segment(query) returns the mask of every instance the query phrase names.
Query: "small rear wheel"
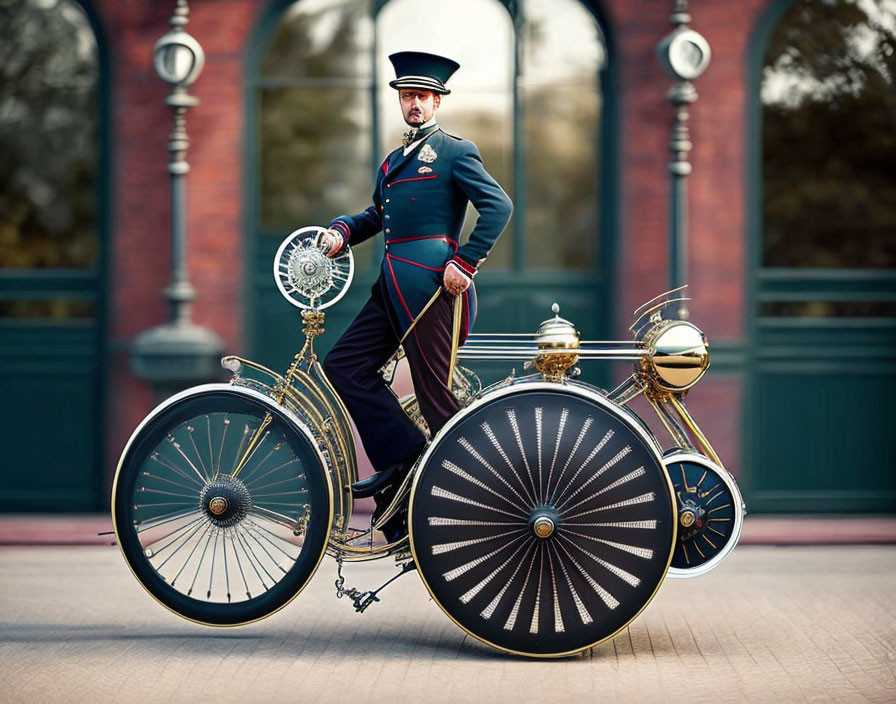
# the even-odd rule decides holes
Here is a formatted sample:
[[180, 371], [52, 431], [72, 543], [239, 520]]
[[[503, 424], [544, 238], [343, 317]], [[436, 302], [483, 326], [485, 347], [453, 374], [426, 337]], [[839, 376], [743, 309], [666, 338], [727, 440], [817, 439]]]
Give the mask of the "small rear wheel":
[[279, 610], [306, 586], [324, 554], [332, 520], [332, 490], [323, 459], [310, 433], [262, 393], [214, 384], [177, 395], [155, 410], [134, 434], [121, 459], [113, 490], [113, 519], [118, 542], [131, 571], [155, 599], [184, 618], [209, 625], [226, 626], [252, 622]]

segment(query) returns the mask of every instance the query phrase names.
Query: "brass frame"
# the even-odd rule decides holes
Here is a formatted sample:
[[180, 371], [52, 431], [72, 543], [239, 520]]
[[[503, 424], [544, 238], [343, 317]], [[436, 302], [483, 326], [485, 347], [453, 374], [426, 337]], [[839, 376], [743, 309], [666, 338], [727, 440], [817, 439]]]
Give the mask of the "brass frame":
[[[703, 333], [689, 322], [662, 319], [663, 311], [684, 299], [683, 288], [659, 295], [634, 312], [633, 341], [582, 341], [572, 324], [558, 317], [544, 322], [535, 334], [470, 335], [465, 345], [456, 351], [456, 359], [521, 361], [539, 373], [517, 378], [513, 375], [464, 399], [466, 405], [432, 440], [424, 454], [405, 479], [391, 504], [377, 522], [364, 529], [350, 528], [353, 504], [350, 487], [359, 478], [351, 422], [346, 408], [327, 377], [314, 349], [314, 339], [324, 331], [325, 313], [320, 309], [306, 308], [301, 311], [305, 343], [283, 375], [255, 362], [236, 356], [223, 357], [222, 365], [234, 374], [229, 385], [284, 410], [299, 431], [313, 439], [325, 471], [330, 499], [330, 536], [317, 564], [326, 552], [341, 562], [359, 562], [393, 556], [399, 562], [415, 558], [413, 533], [394, 543], [374, 544], [373, 532], [393, 515], [407, 499], [412, 517], [418, 477], [439, 438], [484, 400], [529, 389], [566, 387], [568, 393], [586, 396], [607, 407], [652, 447], [662, 467], [662, 446], [627, 404], [642, 393], [651, 405], [677, 451], [707, 458], [724, 472], [725, 466], [685, 406], [687, 392], [710, 366]], [[576, 365], [584, 360], [625, 360], [633, 362], [633, 373], [609, 394], [574, 380]], [[687, 326], [689, 336], [703, 341], [692, 350], [657, 350], [662, 334], [678, 325]], [[663, 354], [673, 372], [683, 368], [685, 382], [679, 386], [665, 377], [655, 361]], [[668, 574], [677, 538], [677, 520], [664, 572]], [[532, 653], [515, 653], [540, 657], [562, 657], [598, 645], [594, 643], [577, 650], [545, 656]], [[414, 397], [399, 400], [410, 416], [416, 407]], [[607, 638], [613, 637], [639, 615], [655, 595], [656, 590], [631, 620]], [[672, 512], [676, 510], [674, 492], [668, 474], [664, 472], [673, 501]], [[125, 449], [125, 454], [142, 427], [141, 423]], [[248, 453], [262, 428], [258, 429], [247, 448]], [[148, 419], [174, 400], [170, 400], [151, 413]], [[118, 471], [113, 488], [113, 506], [118, 483]], [[200, 393], [204, 386], [183, 393]], [[420, 576], [435, 601], [424, 576]], [[383, 377], [389, 380], [388, 368]]]

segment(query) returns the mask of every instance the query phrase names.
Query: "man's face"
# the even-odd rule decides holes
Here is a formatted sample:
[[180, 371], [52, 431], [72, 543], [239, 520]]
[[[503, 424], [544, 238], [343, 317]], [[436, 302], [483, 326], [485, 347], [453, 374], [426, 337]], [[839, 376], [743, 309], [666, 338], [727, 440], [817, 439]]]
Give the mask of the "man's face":
[[441, 95], [427, 90], [410, 88], [399, 90], [399, 96], [400, 104], [405, 122], [410, 126], [417, 127], [426, 123], [433, 117], [440, 104]]

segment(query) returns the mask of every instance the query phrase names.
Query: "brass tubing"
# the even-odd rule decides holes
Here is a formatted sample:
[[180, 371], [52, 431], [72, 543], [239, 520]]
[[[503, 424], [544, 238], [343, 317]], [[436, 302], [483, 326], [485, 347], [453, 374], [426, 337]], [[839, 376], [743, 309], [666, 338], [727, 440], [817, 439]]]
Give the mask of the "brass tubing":
[[724, 470], [724, 465], [719, 457], [716, 453], [707, 439], [701, 431], [691, 415], [687, 410], [685, 405], [676, 396], [670, 395], [669, 400], [673, 407], [688, 427], [696, 439], [704, 453]]
[[684, 450], [688, 450], [692, 449], [692, 444], [685, 431], [674, 417], [670, 414], [666, 404], [670, 398], [669, 396], [663, 396], [658, 399], [651, 399], [651, 404], [654, 408], [661, 421], [678, 447]]

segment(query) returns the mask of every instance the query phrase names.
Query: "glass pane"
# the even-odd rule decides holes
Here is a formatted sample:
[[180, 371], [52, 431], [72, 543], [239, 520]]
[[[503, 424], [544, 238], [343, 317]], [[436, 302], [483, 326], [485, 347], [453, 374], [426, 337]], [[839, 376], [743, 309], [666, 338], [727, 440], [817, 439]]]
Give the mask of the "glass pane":
[[896, 37], [896, 13], [891, 2], [832, 0], [824, 2], [797, 0], [782, 17], [772, 36], [764, 62], [761, 95], [763, 107], [763, 267], [883, 268], [896, 266]]
[[[387, 56], [398, 51], [414, 50], [440, 54], [456, 60], [461, 66], [449, 83], [451, 94], [443, 98], [438, 114], [439, 123], [447, 132], [470, 140], [477, 144], [487, 170], [513, 198], [513, 101], [512, 90], [514, 34], [511, 16], [498, 0], [391, 0], [377, 17], [379, 96], [382, 158], [398, 145], [405, 127], [398, 103], [397, 92], [387, 84], [395, 75]], [[487, 269], [507, 268], [511, 265], [513, 248], [512, 222], [498, 240], [488, 259]], [[462, 236], [467, 236], [475, 223], [475, 211], [469, 207]]]
[[97, 213], [98, 112], [97, 107], [98, 60], [94, 34], [81, 8], [76, 3], [51, 0], [25, 0], [0, 4], [0, 25], [3, 29], [3, 59], [0, 63], [0, 269], [47, 268], [92, 268], [96, 263], [98, 250]]
[[369, 0], [302, 0], [288, 7], [284, 12], [262, 62], [262, 78], [291, 83], [316, 79], [346, 80], [367, 85], [371, 74], [369, 51], [372, 41], [372, 23], [369, 18]]
[[589, 270], [596, 266], [600, 228], [599, 140], [602, 100], [598, 74], [606, 65], [605, 46], [595, 19], [577, 0], [525, 0], [523, 4], [522, 69], [521, 93], [526, 163], [525, 199], [526, 215], [527, 269]]
[[[326, 225], [336, 215], [359, 212], [369, 205], [372, 190], [370, 82], [371, 70], [372, 23], [367, 0], [302, 0], [286, 8], [263, 58], [259, 95], [260, 117], [261, 228], [286, 233], [303, 225]], [[362, 254], [355, 259], [360, 270], [368, 267], [371, 258]]]
[[369, 205], [372, 188], [370, 153], [370, 121], [368, 92], [356, 89], [328, 87], [280, 87], [261, 90], [261, 205], [262, 227], [267, 230], [284, 230], [283, 234], [300, 226], [329, 223], [338, 214], [359, 212]]

